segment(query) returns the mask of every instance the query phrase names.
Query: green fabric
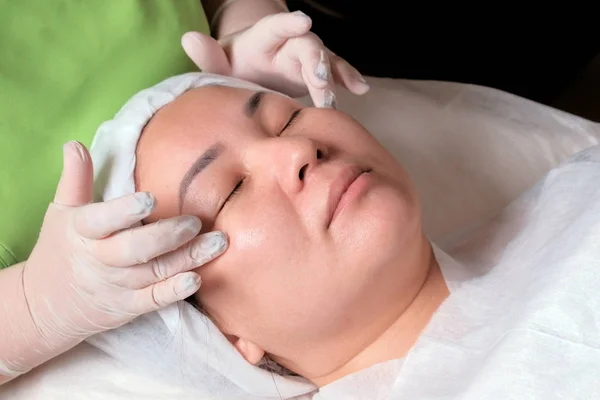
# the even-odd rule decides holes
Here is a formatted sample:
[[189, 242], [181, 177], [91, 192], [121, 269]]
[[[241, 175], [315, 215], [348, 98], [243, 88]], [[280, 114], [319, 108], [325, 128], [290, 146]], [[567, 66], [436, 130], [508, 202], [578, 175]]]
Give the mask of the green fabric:
[[62, 166], [62, 144], [69, 140], [77, 140], [89, 146], [99, 124], [108, 119], [135, 93], [158, 82], [167, 77], [197, 69], [188, 59], [180, 45], [181, 35], [190, 29], [208, 33], [208, 24], [199, 0], [0, 0], [0, 161], [0, 268], [25, 260], [36, 241], [47, 205], [52, 200]]

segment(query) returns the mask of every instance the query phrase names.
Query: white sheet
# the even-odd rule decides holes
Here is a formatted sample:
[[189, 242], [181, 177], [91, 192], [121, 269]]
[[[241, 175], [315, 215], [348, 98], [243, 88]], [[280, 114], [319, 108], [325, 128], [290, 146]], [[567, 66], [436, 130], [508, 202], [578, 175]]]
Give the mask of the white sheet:
[[490, 221], [479, 224], [441, 244], [445, 251], [438, 249], [436, 254], [451, 294], [434, 316], [428, 327], [404, 359], [381, 364], [325, 387], [313, 400], [406, 399], [454, 399], [469, 400], [492, 399], [600, 399], [600, 147], [596, 146], [575, 156], [571, 161], [552, 170], [545, 178]]
[[[498, 211], [560, 161], [572, 154], [599, 142], [600, 129], [597, 124], [495, 90], [467, 85], [436, 82], [415, 82], [368, 78], [373, 90], [365, 97], [355, 98], [343, 92], [338, 95], [340, 107], [358, 119], [382, 141], [406, 168], [415, 181], [424, 205], [425, 225], [430, 236], [436, 239], [451, 231]], [[29, 374], [0, 388], [0, 398], [21, 399], [135, 399], [134, 395], [149, 400], [183, 395], [179, 389], [142, 376], [84, 345]]]

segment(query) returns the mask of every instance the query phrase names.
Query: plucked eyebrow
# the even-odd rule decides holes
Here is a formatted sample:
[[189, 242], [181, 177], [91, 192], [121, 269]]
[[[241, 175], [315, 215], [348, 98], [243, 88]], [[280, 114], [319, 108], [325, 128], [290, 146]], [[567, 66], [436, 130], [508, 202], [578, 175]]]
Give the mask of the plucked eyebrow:
[[257, 91], [259, 92], [254, 93], [248, 100], [245, 105], [245, 114], [251, 119], [259, 108], [262, 99], [266, 92], [262, 91]]
[[193, 163], [181, 181], [179, 192], [179, 209], [181, 213], [187, 191], [194, 178], [205, 169], [223, 153], [224, 145], [220, 142], [218, 142], [209, 148]]

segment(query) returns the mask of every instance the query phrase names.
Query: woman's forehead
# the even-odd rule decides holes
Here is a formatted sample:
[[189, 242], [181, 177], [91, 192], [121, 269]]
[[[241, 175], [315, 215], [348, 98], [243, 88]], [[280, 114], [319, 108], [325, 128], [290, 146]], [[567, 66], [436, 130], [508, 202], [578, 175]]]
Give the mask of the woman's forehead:
[[[165, 119], [176, 118], [178, 121], [167, 121], [172, 123], [181, 122], [186, 122], [186, 119], [193, 120], [201, 116], [205, 117], [239, 113], [243, 110], [243, 104], [254, 92], [246, 89], [218, 86], [209, 86], [205, 87], [195, 88], [186, 92], [157, 112], [154, 118]], [[215, 119], [212, 118], [203, 118], [208, 122]]]
[[247, 100], [254, 92], [244, 89], [216, 86], [210, 86], [189, 90], [157, 112], [147, 125], [143, 136], [157, 145], [170, 147], [170, 145], [191, 145], [192, 142], [197, 145], [218, 135], [222, 135], [234, 124], [244, 123], [244, 106]]

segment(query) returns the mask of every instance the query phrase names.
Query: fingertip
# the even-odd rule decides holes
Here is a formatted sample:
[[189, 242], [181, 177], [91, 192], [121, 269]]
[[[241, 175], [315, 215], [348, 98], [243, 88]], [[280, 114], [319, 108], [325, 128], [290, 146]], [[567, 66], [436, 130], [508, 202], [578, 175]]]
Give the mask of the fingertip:
[[207, 254], [212, 259], [224, 253], [227, 249], [229, 244], [227, 235], [221, 231], [213, 231], [215, 232], [210, 232], [204, 235], [205, 237], [201, 240], [200, 247], [202, 248], [202, 252]]
[[351, 92], [357, 95], [364, 95], [370, 90], [370, 86], [366, 83], [358, 82], [351, 90]]
[[148, 192], [139, 192], [134, 194], [134, 197], [137, 202], [134, 207], [133, 213], [136, 214], [146, 216], [150, 214], [154, 209], [156, 205], [156, 198], [152, 193]]
[[302, 18], [311, 21], [311, 19], [307, 14], [300, 10], [297, 10], [291, 13], [292, 14]]
[[158, 282], [139, 290], [137, 304], [134, 306], [139, 314], [143, 314], [160, 309], [176, 302], [184, 300], [197, 292], [201, 285], [201, 279], [199, 275], [191, 271], [181, 273], [164, 280]]
[[364, 95], [370, 90], [370, 86], [361, 73], [342, 58], [335, 56], [332, 68], [336, 81], [352, 93], [356, 95]]
[[364, 95], [370, 90], [370, 86], [360, 73], [355, 69], [353, 69], [352, 73], [342, 77], [343, 85], [352, 93], [356, 95]]
[[231, 65], [223, 48], [217, 40], [207, 35], [197, 32], [186, 32], [181, 39], [181, 45], [187, 55], [202, 72], [212, 73], [227, 76], [231, 75]]
[[75, 148], [77, 142], [75, 141], [69, 141], [63, 144], [63, 156], [66, 157], [72, 152], [76, 149]]
[[182, 35], [182, 40], [201, 40], [202, 36], [202, 34], [198, 32], [194, 31], [190, 31], [188, 32], [187, 32]]
[[183, 231], [188, 232], [193, 235], [192, 238], [198, 235], [202, 228], [202, 221], [197, 216], [189, 215], [187, 216], [182, 216], [181, 226]]
[[214, 235], [216, 236], [218, 241], [219, 241], [220, 245], [222, 251], [226, 250], [229, 244], [229, 238], [227, 234], [225, 232], [221, 231], [214, 231]]
[[324, 93], [323, 108], [326, 108], [337, 109], [337, 100], [336, 95], [334, 91], [330, 89], [326, 89]]
[[356, 80], [358, 84], [357, 85], [357, 91], [359, 95], [365, 94], [370, 90], [370, 86], [363, 76], [356, 69]]
[[272, 21], [271, 29], [275, 28], [276, 31], [280, 31], [282, 36], [289, 38], [301, 36], [307, 33], [312, 28], [312, 20], [305, 14], [301, 12], [284, 13], [281, 19], [275, 15]]
[[156, 205], [157, 204], [157, 200], [153, 193], [149, 192], [143, 192], [146, 194], [147, 198], [146, 200], [149, 206], [149, 207], [153, 209]]
[[337, 100], [335, 92], [328, 88], [324, 90], [311, 91], [311, 98], [315, 107], [318, 108], [333, 109], [337, 109]]
[[196, 46], [201, 43], [202, 39], [201, 34], [197, 32], [188, 32], [181, 36], [181, 44], [185, 51], [188, 52], [194, 48]]
[[194, 294], [200, 288], [202, 281], [200, 275], [194, 272], [191, 271], [179, 274], [176, 282], [175, 283], [175, 291], [180, 299], [184, 299]]
[[88, 157], [88, 152], [85, 150], [83, 145], [79, 141], [72, 141], [66, 142], [63, 146], [63, 155], [66, 159], [72, 156], [76, 156], [79, 160], [83, 162], [87, 161]]
[[93, 181], [93, 167], [89, 153], [83, 145], [76, 141], [69, 141], [63, 145], [63, 167], [55, 195], [54, 200], [55, 203], [68, 206], [78, 206], [86, 204], [92, 201]]
[[296, 17], [295, 18], [302, 27], [306, 28], [306, 31], [310, 29], [312, 25], [312, 19], [306, 14], [299, 10], [298, 11], [294, 11], [292, 14]]

